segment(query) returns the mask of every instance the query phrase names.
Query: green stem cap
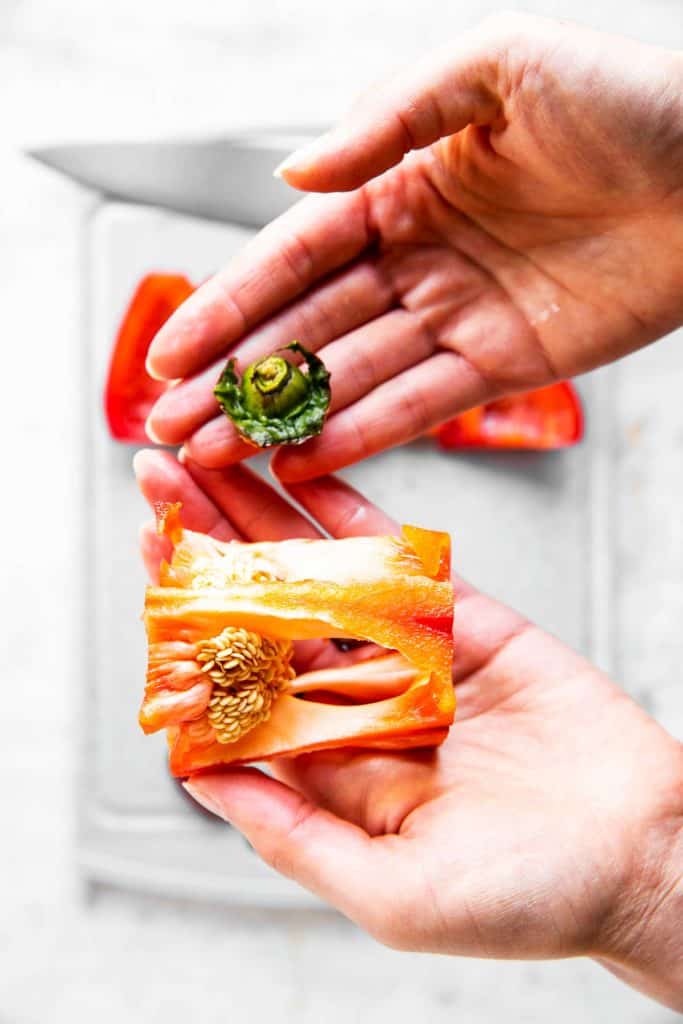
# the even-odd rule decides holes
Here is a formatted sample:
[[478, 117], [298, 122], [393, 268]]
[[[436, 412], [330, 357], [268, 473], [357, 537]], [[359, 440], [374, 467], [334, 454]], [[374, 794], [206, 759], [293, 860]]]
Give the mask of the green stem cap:
[[329, 374], [322, 361], [295, 341], [286, 347], [302, 356], [306, 364], [304, 371], [280, 355], [273, 354], [252, 364], [246, 369], [240, 383], [234, 369], [235, 359], [229, 360], [214, 389], [214, 394], [221, 408], [232, 421], [243, 438], [260, 447], [267, 447], [278, 444], [297, 444], [319, 434], [322, 430], [330, 401]]
[[299, 369], [281, 356], [272, 355], [253, 364], [245, 371], [242, 382], [245, 406], [253, 415], [271, 417], [285, 416], [295, 410], [306, 400], [309, 390], [309, 381]]

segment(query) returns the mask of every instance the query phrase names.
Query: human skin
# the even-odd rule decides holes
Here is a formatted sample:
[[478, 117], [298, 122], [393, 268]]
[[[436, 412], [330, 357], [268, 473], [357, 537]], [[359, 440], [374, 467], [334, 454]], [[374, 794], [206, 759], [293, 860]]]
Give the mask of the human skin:
[[245, 251], [193, 295], [160, 331], [149, 353], [150, 372], [167, 379], [187, 378], [159, 400], [148, 421], [154, 440], [185, 445], [190, 456], [205, 467], [227, 466], [254, 451], [239, 440], [231, 423], [218, 413], [211, 389], [229, 352], [243, 366], [295, 338], [320, 353], [332, 373], [332, 414], [322, 435], [304, 446], [279, 449], [273, 468], [289, 483], [315, 477], [412, 438], [460, 411], [497, 396], [582, 373], [641, 347], [683, 322], [683, 56], [568, 24], [515, 14], [491, 19], [423, 62], [370, 91], [335, 130], [280, 170], [289, 183], [302, 190], [343, 193], [307, 198], [261, 232]]
[[[277, 780], [254, 769], [241, 768], [195, 776], [185, 787], [204, 806], [239, 829], [268, 864], [322, 897], [381, 941], [397, 948], [480, 957], [523, 959], [592, 956], [634, 987], [682, 1011], [683, 1007], [683, 748], [603, 673], [522, 617], [455, 577], [455, 684], [458, 703], [456, 725], [438, 751], [391, 753], [345, 750], [312, 754], [273, 763]], [[139, 485], [148, 501], [182, 501], [185, 526], [226, 539], [267, 540], [316, 536], [316, 527], [245, 466], [210, 471], [162, 452], [142, 452], [135, 458]], [[335, 536], [396, 533], [397, 525], [342, 482], [329, 477], [291, 486], [291, 494], [321, 529]], [[142, 533], [142, 551], [153, 579], [167, 542], [149, 526]], [[326, 651], [306, 649], [303, 658], [324, 660]]]

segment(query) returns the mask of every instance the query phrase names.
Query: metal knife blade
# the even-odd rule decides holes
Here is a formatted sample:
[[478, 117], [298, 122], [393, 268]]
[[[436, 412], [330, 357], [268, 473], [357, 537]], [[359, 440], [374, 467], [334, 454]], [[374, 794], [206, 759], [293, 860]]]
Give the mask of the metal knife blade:
[[248, 134], [202, 140], [107, 142], [59, 145], [30, 150], [28, 155], [84, 185], [123, 200], [160, 206], [191, 215], [259, 228], [280, 214], [300, 198], [300, 194], [273, 176], [273, 170], [288, 154], [321, 133], [315, 130]]

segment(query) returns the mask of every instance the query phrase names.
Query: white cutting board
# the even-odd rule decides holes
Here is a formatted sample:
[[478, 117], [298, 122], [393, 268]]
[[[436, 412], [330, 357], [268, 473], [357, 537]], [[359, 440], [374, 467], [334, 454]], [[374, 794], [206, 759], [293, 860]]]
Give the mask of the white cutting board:
[[[138, 278], [152, 270], [182, 272], [199, 282], [227, 261], [251, 235], [246, 230], [130, 205], [102, 203], [89, 226], [87, 245], [87, 315], [85, 347], [90, 414], [88, 516], [90, 528], [87, 587], [88, 647], [83, 704], [83, 767], [81, 793], [80, 863], [87, 878], [176, 894], [282, 905], [312, 902], [310, 897], [263, 866], [238, 835], [195, 811], [167, 773], [163, 738], [143, 736], [135, 720], [144, 682], [145, 646], [141, 617], [145, 580], [137, 552], [137, 532], [149, 512], [136, 490], [131, 469], [132, 449], [108, 438], [101, 400], [112, 340]], [[349, 470], [343, 475], [398, 519], [449, 531], [454, 539], [454, 562], [460, 573], [485, 590], [509, 602], [608, 669], [610, 665], [610, 611], [609, 446], [611, 423], [608, 378], [605, 371], [579, 386], [586, 402], [587, 436], [583, 445], [561, 453], [444, 454], [429, 440], [383, 454]]]

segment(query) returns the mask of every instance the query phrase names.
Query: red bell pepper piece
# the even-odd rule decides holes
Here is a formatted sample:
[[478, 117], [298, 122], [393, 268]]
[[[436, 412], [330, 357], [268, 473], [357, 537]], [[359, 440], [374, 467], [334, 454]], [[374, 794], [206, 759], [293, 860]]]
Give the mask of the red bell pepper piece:
[[566, 447], [577, 443], [583, 437], [583, 413], [579, 396], [571, 383], [561, 382], [543, 388], [499, 399], [461, 414], [440, 426], [435, 432], [440, 445], [447, 449], [476, 448], [501, 448], [545, 450]]
[[155, 401], [169, 387], [166, 382], [153, 380], [148, 374], [145, 367], [146, 354], [155, 335], [172, 314], [189, 296], [195, 289], [186, 276], [175, 274], [153, 273], [145, 276], [138, 285], [118, 331], [110, 363], [105, 392], [105, 410], [110, 432], [115, 440], [132, 443], [146, 443], [148, 439], [144, 428], [147, 417]]

